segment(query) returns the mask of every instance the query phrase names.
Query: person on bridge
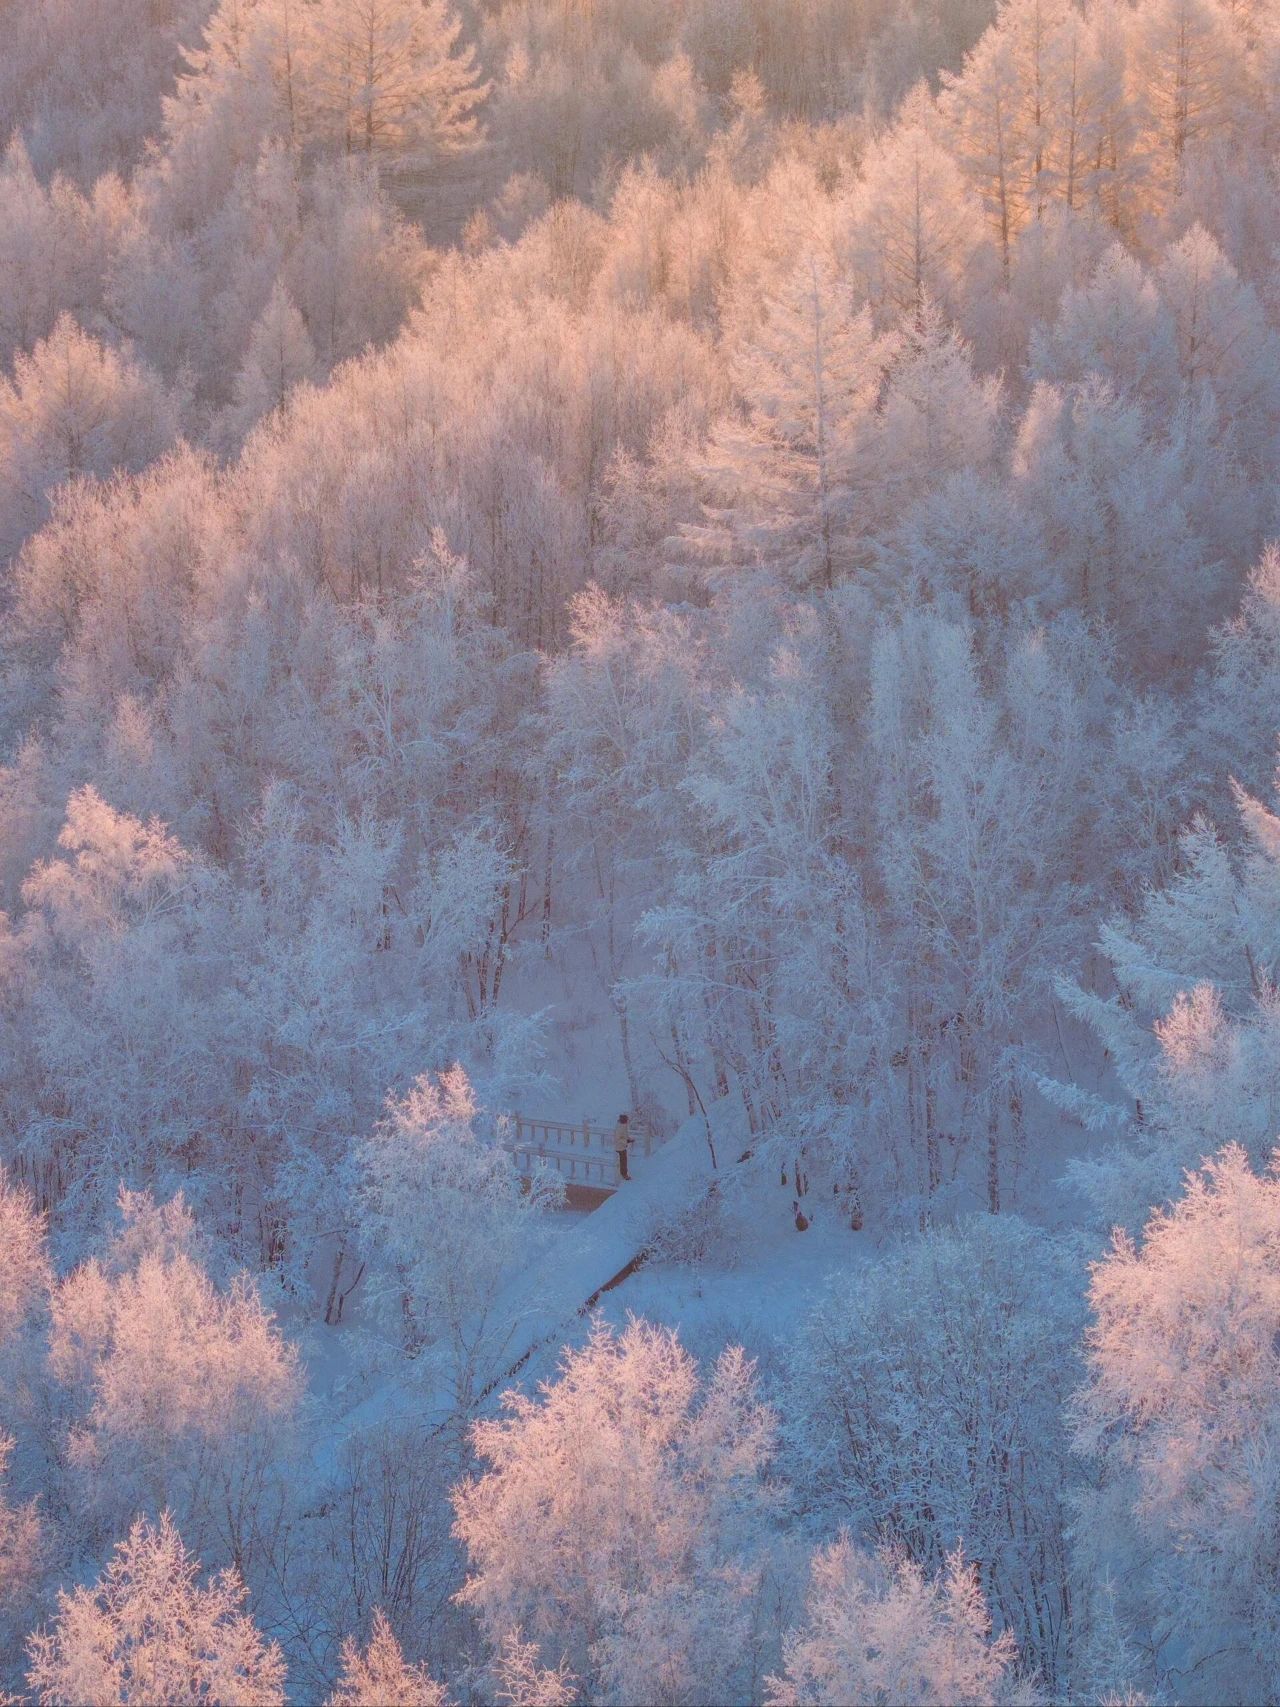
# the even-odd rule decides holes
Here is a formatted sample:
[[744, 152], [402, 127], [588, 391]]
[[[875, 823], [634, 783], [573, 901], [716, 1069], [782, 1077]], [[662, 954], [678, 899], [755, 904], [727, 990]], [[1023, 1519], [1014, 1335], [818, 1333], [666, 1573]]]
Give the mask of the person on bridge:
[[630, 1135], [628, 1114], [623, 1113], [619, 1116], [614, 1133], [614, 1144], [617, 1157], [620, 1180], [626, 1181], [630, 1179], [629, 1168], [629, 1150], [632, 1140]]

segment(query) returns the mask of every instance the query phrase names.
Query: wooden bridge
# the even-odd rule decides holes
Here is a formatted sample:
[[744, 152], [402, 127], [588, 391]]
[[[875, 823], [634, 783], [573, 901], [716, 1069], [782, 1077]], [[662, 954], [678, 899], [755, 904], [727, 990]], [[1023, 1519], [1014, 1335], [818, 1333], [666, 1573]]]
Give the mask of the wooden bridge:
[[[558, 1174], [570, 1189], [579, 1188], [595, 1197], [611, 1195], [620, 1183], [613, 1135], [616, 1122], [586, 1118], [576, 1124], [515, 1114], [511, 1116], [511, 1131], [506, 1140], [506, 1148], [513, 1154], [519, 1173], [528, 1178], [540, 1164]], [[630, 1122], [631, 1139], [630, 1162], [649, 1157], [656, 1146], [654, 1138], [639, 1122]]]

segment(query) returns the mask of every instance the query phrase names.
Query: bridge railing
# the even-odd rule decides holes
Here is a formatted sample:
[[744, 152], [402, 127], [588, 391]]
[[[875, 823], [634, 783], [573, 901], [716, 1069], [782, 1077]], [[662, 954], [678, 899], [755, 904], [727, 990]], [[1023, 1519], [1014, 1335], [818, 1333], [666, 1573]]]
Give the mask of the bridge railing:
[[[520, 1173], [531, 1173], [536, 1162], [545, 1163], [569, 1182], [593, 1186], [599, 1189], [612, 1189], [618, 1184], [617, 1163], [613, 1134], [616, 1122], [586, 1118], [575, 1123], [528, 1116], [518, 1112], [512, 1115], [506, 1146], [513, 1155]], [[631, 1155], [650, 1156], [654, 1147], [653, 1136], [636, 1121], [630, 1127], [632, 1141]]]

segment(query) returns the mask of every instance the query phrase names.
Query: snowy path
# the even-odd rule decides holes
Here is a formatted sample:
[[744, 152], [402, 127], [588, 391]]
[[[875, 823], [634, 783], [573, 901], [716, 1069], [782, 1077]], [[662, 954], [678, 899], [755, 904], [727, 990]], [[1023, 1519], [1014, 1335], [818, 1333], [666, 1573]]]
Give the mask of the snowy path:
[[[632, 1271], [644, 1254], [654, 1224], [702, 1192], [714, 1176], [704, 1120], [700, 1114], [692, 1118], [650, 1157], [635, 1162], [635, 1177], [550, 1245], [530, 1266], [514, 1275], [499, 1294], [490, 1321], [510, 1325], [486, 1396], [502, 1390], [537, 1351], [560, 1341], [605, 1292]], [[431, 1353], [416, 1364], [412, 1378], [393, 1390], [382, 1388], [365, 1396], [347, 1415], [340, 1430], [344, 1437], [410, 1412], [428, 1422], [433, 1412], [443, 1421], [450, 1409], [443, 1375], [433, 1376]], [[718, 1130], [714, 1105], [709, 1114], [720, 1163], [737, 1154], [731, 1139]]]
[[606, 1290], [626, 1275], [642, 1255], [655, 1222], [704, 1189], [713, 1176], [703, 1117], [697, 1114], [650, 1157], [633, 1162], [634, 1176], [535, 1263], [510, 1281], [497, 1306], [497, 1315], [511, 1320], [516, 1330], [508, 1349], [512, 1370], [535, 1350], [558, 1336]]

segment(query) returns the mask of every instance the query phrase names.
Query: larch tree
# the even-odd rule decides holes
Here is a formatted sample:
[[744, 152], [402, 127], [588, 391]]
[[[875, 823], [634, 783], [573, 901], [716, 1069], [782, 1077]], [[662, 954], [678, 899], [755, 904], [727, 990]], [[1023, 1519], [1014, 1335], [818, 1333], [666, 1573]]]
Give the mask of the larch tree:
[[1138, 143], [1138, 125], [1130, 90], [1130, 66], [1133, 56], [1133, 9], [1123, 0], [1098, 0], [1087, 12], [1089, 54], [1086, 63], [1086, 87], [1089, 118], [1087, 126], [1086, 179], [1091, 204], [1117, 232], [1131, 238], [1144, 209], [1144, 159]]
[[1060, 384], [1079, 383], [1091, 378], [1106, 382], [1118, 395], [1135, 398], [1165, 411], [1178, 395], [1178, 342], [1173, 318], [1157, 287], [1140, 263], [1116, 242], [1099, 261], [1086, 285], [1065, 289], [1052, 328], [1037, 328], [1033, 334], [1029, 366], [1033, 378]]
[[282, 406], [295, 386], [317, 376], [316, 352], [304, 321], [283, 283], [277, 281], [265, 306], [253, 328], [239, 373], [236, 377], [234, 401], [225, 418], [224, 428], [231, 443], [238, 442], [257, 421]]
[[8, 366], [17, 352], [28, 350], [51, 332], [61, 313], [69, 312], [82, 323], [100, 309], [117, 248], [134, 223], [133, 210], [123, 184], [113, 177], [103, 177], [89, 195], [59, 176], [47, 184], [38, 178], [20, 135], [13, 136], [0, 161], [0, 356]]
[[1129, 650], [1133, 665], [1148, 682], [1164, 669], [1183, 666], [1198, 656], [1204, 624], [1222, 615], [1223, 561], [1202, 539], [1197, 522], [1211, 520], [1199, 504], [1227, 474], [1201, 411], [1189, 402], [1163, 418], [1093, 375], [1079, 386], [1036, 385], [1023, 416], [1013, 454], [1014, 490], [1043, 527], [1047, 559], [1060, 588], [1089, 619], [1103, 622]]
[[237, 180], [252, 172], [265, 149], [278, 145], [298, 165], [302, 150], [315, 145], [318, 120], [310, 48], [315, 16], [310, 0], [221, 0], [209, 12], [199, 41], [186, 46], [182, 68], [164, 102], [164, 149], [150, 164], [143, 181], [146, 204], [156, 238], [197, 231], [235, 191]]
[[847, 257], [852, 281], [871, 304], [880, 323], [920, 322], [930, 299], [949, 310], [958, 305], [981, 249], [982, 206], [940, 135], [941, 125], [927, 90], [921, 86], [907, 98], [894, 126], [869, 149], [860, 178], [840, 210], [842, 230], [838, 251]]
[[1083, 205], [1091, 178], [1089, 151], [1097, 118], [1097, 47], [1087, 18], [1070, 0], [1005, 0], [994, 25], [971, 52], [959, 74], [944, 73], [942, 107], [958, 163], [983, 200], [992, 234], [1001, 254], [1006, 282], [1013, 278], [1016, 236], [1031, 222], [1040, 221], [1056, 201], [1073, 208]]
[[1130, 96], [1137, 118], [1136, 146], [1146, 167], [1150, 192], [1155, 191], [1155, 216], [1166, 215], [1186, 187], [1189, 162], [1203, 147], [1228, 142], [1235, 131], [1246, 79], [1244, 43], [1220, 0], [1152, 0], [1132, 12], [1128, 73]]
[[459, 48], [462, 25], [445, 0], [319, 0], [312, 25], [317, 78], [328, 141], [349, 153], [379, 154], [399, 169], [426, 166], [475, 142], [478, 126], [476, 110], [485, 96], [470, 49]]
[[981, 645], [989, 618], [1042, 608], [1050, 589], [1042, 570], [1039, 533], [1032, 518], [1019, 506], [1001, 474], [964, 466], [948, 474], [939, 485], [909, 501], [881, 547], [885, 579], [897, 584], [902, 577], [948, 620], [971, 619]]
[[961, 74], [947, 79], [941, 109], [948, 122], [954, 156], [982, 199], [987, 223], [997, 247], [1005, 286], [1010, 283], [1012, 246], [1027, 213], [1037, 149], [1043, 146], [1042, 134], [1030, 125], [1022, 74], [1010, 30], [999, 27], [987, 31], [967, 59]]
[[1181, 372], [1187, 386], [1212, 391], [1220, 428], [1237, 454], [1256, 467], [1257, 459], [1272, 456], [1280, 429], [1280, 335], [1270, 326], [1256, 290], [1242, 278], [1217, 243], [1198, 223], [1164, 252], [1155, 274], [1159, 292], [1172, 321]]
[[787, 585], [831, 589], [847, 560], [847, 536], [853, 521], [853, 480], [859, 452], [893, 346], [874, 332], [870, 314], [851, 311], [848, 287], [820, 253], [810, 253], [799, 262], [768, 301], [759, 331], [746, 338], [734, 357], [734, 378], [746, 410], [717, 427], [702, 463], [708, 492], [706, 524], [685, 529], [685, 540], [697, 558], [772, 571]]
[[1025, 143], [1028, 152], [1027, 215], [1040, 221], [1054, 201], [1075, 208], [1080, 198], [1085, 134], [1088, 121], [1087, 76], [1088, 40], [1085, 16], [1071, 0], [1015, 0], [1001, 11], [1001, 26], [1011, 33], [1019, 78]]
[[1072, 3], [1062, 9], [1054, 8], [1055, 22], [1049, 45], [1050, 127], [1040, 181], [1050, 194], [1072, 211], [1088, 206], [1096, 183], [1097, 144], [1107, 73], [1099, 58], [1098, 33], [1089, 17]]
[[376, 162], [346, 157], [317, 163], [308, 180], [297, 243], [284, 262], [284, 280], [325, 370], [374, 346], [388, 344], [402, 326], [427, 274], [431, 259], [416, 229], [397, 212], [379, 181]]
[[0, 554], [10, 554], [46, 517], [53, 488], [79, 476], [108, 474], [118, 469], [139, 470], [174, 444], [180, 428], [177, 406], [155, 375], [140, 362], [97, 341], [64, 314], [47, 337], [15, 360], [12, 380], [0, 376]]
[[970, 347], [933, 301], [927, 299], [916, 321], [900, 336], [889, 363], [874, 435], [863, 454], [858, 509], [861, 519], [886, 530], [913, 496], [965, 470], [981, 472], [992, 464], [1001, 409], [1001, 392], [998, 380], [977, 376]]
[[60, 175], [86, 186], [101, 174], [130, 174], [146, 153], [147, 142], [159, 129], [162, 101], [180, 65], [183, 49], [198, 33], [208, 11], [208, 0], [111, 0], [87, 8], [70, 0], [43, 0], [37, 10], [6, 4], [4, 16], [6, 54], [0, 68], [0, 135], [24, 134], [44, 180]]

